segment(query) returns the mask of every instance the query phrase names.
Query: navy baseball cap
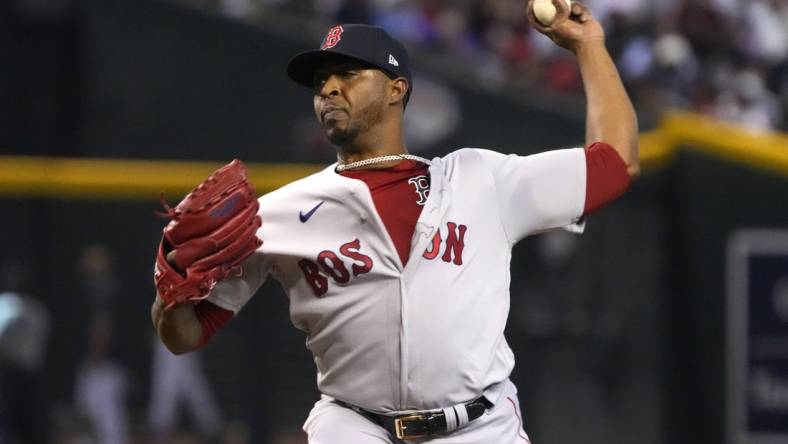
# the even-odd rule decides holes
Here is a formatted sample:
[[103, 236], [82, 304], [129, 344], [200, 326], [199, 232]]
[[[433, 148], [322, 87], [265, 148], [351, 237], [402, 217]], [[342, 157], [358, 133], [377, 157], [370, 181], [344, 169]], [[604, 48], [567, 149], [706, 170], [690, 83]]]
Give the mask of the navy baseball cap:
[[343, 24], [331, 28], [323, 39], [320, 48], [299, 53], [290, 60], [287, 67], [288, 77], [298, 84], [310, 88], [314, 88], [314, 72], [329, 61], [344, 60], [359, 62], [378, 68], [392, 78], [403, 77], [408, 80], [409, 88], [405, 99], [406, 103], [413, 87], [409, 59], [407, 52], [403, 45], [392, 37], [381, 27], [363, 24]]

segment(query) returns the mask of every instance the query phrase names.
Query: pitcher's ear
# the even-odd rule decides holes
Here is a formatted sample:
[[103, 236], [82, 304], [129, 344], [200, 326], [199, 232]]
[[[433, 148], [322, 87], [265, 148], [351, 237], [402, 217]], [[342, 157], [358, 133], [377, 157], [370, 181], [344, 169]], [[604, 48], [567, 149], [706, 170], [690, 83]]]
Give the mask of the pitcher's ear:
[[404, 106], [404, 101], [406, 96], [409, 89], [409, 85], [407, 79], [403, 77], [398, 77], [391, 80], [390, 86], [391, 84], [389, 99], [389, 103], [392, 104], [402, 101]]

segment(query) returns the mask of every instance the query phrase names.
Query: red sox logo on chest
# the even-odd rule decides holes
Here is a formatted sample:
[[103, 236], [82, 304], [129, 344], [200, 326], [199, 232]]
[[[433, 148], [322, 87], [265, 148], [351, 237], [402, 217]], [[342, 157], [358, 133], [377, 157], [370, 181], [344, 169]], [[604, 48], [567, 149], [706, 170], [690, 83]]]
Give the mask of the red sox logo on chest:
[[[319, 298], [327, 293], [329, 286], [329, 279], [340, 285], [349, 283], [351, 279], [370, 272], [374, 266], [374, 261], [370, 256], [361, 252], [362, 245], [360, 239], [355, 239], [340, 246], [337, 253], [331, 250], [324, 250], [318, 253], [315, 261], [307, 259], [301, 259], [298, 263], [307, 283], [311, 288], [315, 296]], [[430, 244], [421, 256], [428, 260], [436, 260], [439, 256], [442, 261], [457, 266], [463, 265], [463, 253], [465, 245], [465, 236], [468, 226], [448, 221], [446, 239], [442, 237], [440, 230], [436, 231]]]
[[417, 204], [423, 206], [426, 202], [429, 195], [430, 187], [429, 176], [418, 176], [410, 179], [408, 181], [409, 184], [413, 185], [418, 196]]

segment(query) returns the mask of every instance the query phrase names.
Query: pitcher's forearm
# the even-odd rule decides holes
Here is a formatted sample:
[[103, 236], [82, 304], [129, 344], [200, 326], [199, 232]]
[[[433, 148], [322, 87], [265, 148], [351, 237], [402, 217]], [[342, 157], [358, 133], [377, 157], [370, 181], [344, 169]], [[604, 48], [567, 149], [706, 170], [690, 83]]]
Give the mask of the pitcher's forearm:
[[181, 354], [193, 351], [199, 348], [202, 334], [202, 326], [194, 311], [194, 306], [189, 304], [180, 306], [164, 311], [162, 301], [157, 297], [152, 307], [151, 312], [152, 320], [160, 339], [171, 352], [175, 354]]
[[586, 145], [599, 141], [603, 141], [613, 146], [626, 164], [630, 177], [639, 173], [638, 154], [638, 125], [635, 110], [622, 82], [614, 63], [602, 41], [594, 41], [580, 45], [576, 52], [587, 99]]

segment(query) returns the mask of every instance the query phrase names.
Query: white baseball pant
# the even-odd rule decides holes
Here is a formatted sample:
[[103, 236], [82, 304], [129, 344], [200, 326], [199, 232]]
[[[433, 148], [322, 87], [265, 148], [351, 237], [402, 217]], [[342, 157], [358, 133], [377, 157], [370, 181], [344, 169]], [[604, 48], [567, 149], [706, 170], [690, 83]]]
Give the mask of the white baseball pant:
[[405, 443], [414, 444], [428, 443], [433, 444], [530, 444], [530, 440], [523, 429], [523, 424], [516, 387], [508, 378], [492, 390], [485, 391], [485, 397], [494, 404], [484, 414], [464, 427], [449, 434], [434, 436], [430, 438], [405, 441], [398, 440], [390, 435], [386, 430], [353, 410], [336, 403], [333, 398], [325, 395], [315, 404], [303, 427], [308, 436], [308, 444], [401, 444]]

